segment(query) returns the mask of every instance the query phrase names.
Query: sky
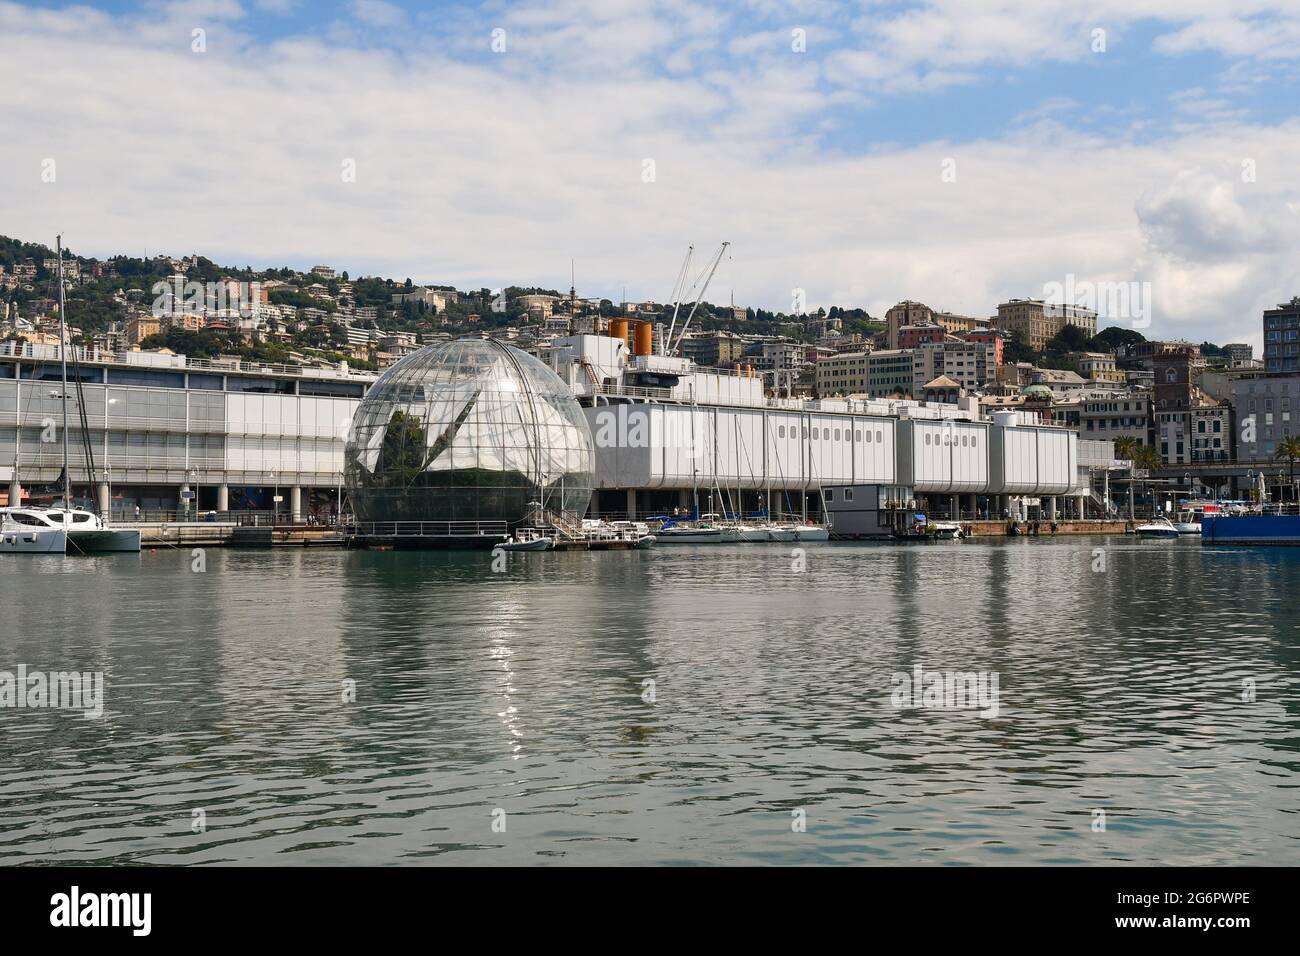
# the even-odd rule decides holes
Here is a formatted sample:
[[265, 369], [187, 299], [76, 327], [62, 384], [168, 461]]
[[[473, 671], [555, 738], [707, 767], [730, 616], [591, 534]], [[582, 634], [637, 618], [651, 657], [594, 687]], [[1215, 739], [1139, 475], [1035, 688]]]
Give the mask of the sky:
[[998, 302], [1068, 288], [1081, 304], [1100, 304], [1104, 324], [1134, 326], [1149, 337], [1261, 343], [1261, 312], [1300, 293], [1300, 0], [792, 0], [539, 0], [420, 4], [367, 0], [192, 0], [69, 4], [0, 2], [0, 234], [51, 244], [58, 230], [78, 255], [202, 254], [225, 265], [309, 267], [322, 262], [350, 272], [474, 288], [516, 284], [568, 289], [571, 261], [580, 295], [666, 301], [691, 243], [697, 271], [723, 240], [731, 243], [706, 298], [781, 311], [838, 304], [880, 314], [903, 298], [962, 314], [991, 316]]

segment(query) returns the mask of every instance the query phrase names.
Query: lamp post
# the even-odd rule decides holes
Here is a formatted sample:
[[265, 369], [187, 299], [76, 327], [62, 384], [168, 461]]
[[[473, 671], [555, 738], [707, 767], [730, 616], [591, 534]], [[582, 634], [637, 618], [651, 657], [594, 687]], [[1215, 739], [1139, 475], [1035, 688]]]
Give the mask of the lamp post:
[[278, 488], [278, 475], [276, 471], [272, 469], [271, 474], [274, 483], [273, 506], [273, 518], [272, 525], [278, 524], [278, 503], [279, 499]]
[[197, 477], [198, 473], [197, 468], [192, 467], [189, 471], [189, 475], [193, 486], [193, 516], [196, 521], [198, 517], [199, 494]]

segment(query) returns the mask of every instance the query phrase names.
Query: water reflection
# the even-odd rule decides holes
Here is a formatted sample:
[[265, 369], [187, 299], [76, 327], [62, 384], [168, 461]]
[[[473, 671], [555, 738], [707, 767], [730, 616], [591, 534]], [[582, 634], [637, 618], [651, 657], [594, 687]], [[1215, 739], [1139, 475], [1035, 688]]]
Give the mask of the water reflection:
[[[193, 574], [188, 553], [158, 552], [130, 559], [4, 561], [0, 569], [8, 625], [0, 636], [0, 668], [105, 670], [108, 714], [98, 723], [65, 712], [0, 710], [0, 862], [615, 862], [1296, 863], [1294, 790], [1300, 725], [1296, 622], [1300, 555], [1118, 539], [972, 541], [930, 546], [805, 546], [806, 573], [795, 573], [793, 546], [718, 546], [613, 554], [513, 554], [501, 575], [485, 553], [208, 552], [208, 572]], [[916, 667], [998, 672], [1002, 697], [996, 719], [950, 710], [894, 709], [891, 676]], [[792, 809], [806, 813], [807, 832], [791, 830]], [[1106, 832], [1090, 828], [1097, 809], [1106, 811]]]

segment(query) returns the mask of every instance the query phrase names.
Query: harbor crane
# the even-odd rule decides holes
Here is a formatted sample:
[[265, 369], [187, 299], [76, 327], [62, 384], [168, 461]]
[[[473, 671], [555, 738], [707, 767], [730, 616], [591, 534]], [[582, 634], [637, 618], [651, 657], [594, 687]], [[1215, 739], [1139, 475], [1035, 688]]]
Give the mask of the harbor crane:
[[[689, 247], [673, 291], [674, 310], [672, 322], [666, 338], [665, 347], [668, 355], [676, 355], [693, 317], [729, 245], [729, 241], [723, 241], [715, 254], [689, 287], [682, 288], [688, 276], [694, 249], [693, 244]], [[674, 341], [673, 335], [683, 299], [697, 289], [694, 300], [681, 329]]]

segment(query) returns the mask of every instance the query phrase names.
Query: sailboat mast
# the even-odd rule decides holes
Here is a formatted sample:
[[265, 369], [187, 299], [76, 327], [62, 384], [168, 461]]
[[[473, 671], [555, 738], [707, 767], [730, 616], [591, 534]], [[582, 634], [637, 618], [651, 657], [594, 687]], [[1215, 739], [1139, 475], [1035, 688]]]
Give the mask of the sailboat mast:
[[63, 428], [63, 486], [64, 508], [71, 508], [69, 457], [67, 375], [67, 339], [61, 234], [56, 237], [60, 330], [60, 352], [62, 363], [62, 388], [61, 393]]

